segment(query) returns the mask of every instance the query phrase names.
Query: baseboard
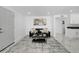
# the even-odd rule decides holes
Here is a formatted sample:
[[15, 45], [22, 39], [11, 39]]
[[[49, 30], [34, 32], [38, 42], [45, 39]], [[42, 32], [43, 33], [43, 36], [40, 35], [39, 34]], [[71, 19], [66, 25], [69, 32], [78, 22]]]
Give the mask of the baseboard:
[[15, 44], [22, 40], [24, 37], [29, 36], [27, 35], [20, 38], [17, 38], [18, 40], [15, 39]]
[[10, 47], [14, 45], [15, 42], [14, 42], [10, 44], [1, 50], [0, 49], [0, 53], [5, 53]]
[[10, 44], [6, 47], [4, 49], [0, 50], [0, 53], [5, 53], [11, 48], [15, 45], [25, 37], [27, 36], [25, 36], [19, 39], [20, 40], [14, 41], [14, 42]]

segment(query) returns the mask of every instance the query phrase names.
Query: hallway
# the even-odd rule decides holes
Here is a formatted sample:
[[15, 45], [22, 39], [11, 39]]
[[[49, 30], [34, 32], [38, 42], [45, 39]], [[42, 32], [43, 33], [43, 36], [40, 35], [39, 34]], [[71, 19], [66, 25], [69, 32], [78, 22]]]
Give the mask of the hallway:
[[58, 42], [52, 37], [47, 39], [47, 43], [32, 43], [32, 39], [28, 37], [24, 37], [23, 40], [22, 40], [15, 45], [6, 52], [9, 53], [69, 53], [69, 51], [68, 51]]
[[[4, 6], [0, 7], [0, 50], [2, 53], [4, 49], [4, 51], [4, 52], [9, 53], [67, 53], [69, 52], [74, 53], [72, 52], [76, 53], [79, 53], [79, 46], [78, 48], [79, 42], [79, 6], [5, 6], [7, 7]], [[46, 37], [47, 42], [45, 43], [36, 43], [32, 42], [33, 37], [34, 38], [40, 39], [42, 40], [41, 38], [45, 39]], [[11, 44], [15, 43], [14, 42], [16, 43], [12, 46]], [[5, 50], [9, 49], [10, 50], [6, 51]], [[50, 37], [51, 36], [53, 37]]]

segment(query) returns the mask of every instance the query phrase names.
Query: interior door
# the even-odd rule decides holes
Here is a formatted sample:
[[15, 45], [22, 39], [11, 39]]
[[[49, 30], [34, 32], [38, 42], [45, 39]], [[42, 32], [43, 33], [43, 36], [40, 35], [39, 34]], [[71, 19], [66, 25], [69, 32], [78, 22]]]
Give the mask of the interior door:
[[0, 50], [4, 49], [6, 47], [12, 43], [14, 42], [14, 16], [13, 12], [10, 11], [4, 8], [0, 7]]

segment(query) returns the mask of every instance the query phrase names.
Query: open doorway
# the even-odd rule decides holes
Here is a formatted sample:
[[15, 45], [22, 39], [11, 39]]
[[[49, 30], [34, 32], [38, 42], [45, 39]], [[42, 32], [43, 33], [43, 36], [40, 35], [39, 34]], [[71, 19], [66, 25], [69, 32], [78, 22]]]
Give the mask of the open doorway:
[[64, 35], [65, 37], [65, 27], [66, 23], [67, 15], [55, 15], [54, 18], [54, 37], [57, 35]]

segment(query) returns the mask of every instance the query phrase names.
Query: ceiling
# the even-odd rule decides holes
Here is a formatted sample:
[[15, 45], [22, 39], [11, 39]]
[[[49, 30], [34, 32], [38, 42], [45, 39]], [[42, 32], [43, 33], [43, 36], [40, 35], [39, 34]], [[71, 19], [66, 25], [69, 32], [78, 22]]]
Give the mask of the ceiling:
[[6, 6], [10, 8], [11, 8], [16, 11], [22, 14], [23, 15], [28, 16], [26, 15], [33, 16], [45, 16], [57, 14], [64, 14], [75, 13], [79, 13], [79, 6]]

